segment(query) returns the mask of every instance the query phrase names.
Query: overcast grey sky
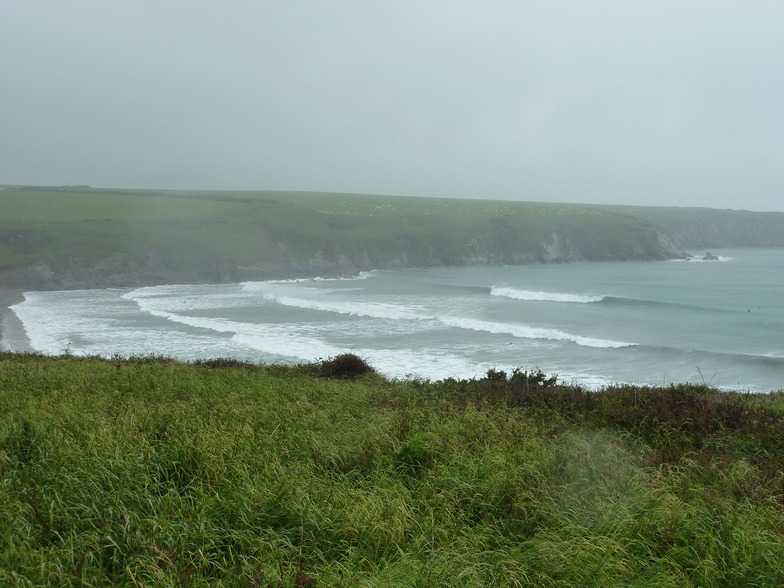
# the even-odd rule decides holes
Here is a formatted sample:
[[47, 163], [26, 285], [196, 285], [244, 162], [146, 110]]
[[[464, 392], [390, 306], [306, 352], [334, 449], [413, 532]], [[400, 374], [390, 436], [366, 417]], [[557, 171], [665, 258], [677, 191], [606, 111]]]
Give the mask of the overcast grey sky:
[[752, 0], [431, 1], [173, 0], [1, 0], [0, 5], [0, 184], [85, 184], [104, 187], [316, 190], [428, 196], [784, 210], [784, 2]]

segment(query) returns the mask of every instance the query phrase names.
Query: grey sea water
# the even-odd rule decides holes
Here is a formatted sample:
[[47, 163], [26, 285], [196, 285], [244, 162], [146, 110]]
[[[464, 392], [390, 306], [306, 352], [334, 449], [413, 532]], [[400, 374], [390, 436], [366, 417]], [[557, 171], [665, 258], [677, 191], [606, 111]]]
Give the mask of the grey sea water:
[[538, 368], [561, 379], [593, 387], [622, 382], [657, 385], [692, 381], [740, 391], [784, 390], [784, 250], [741, 249], [717, 251], [720, 261], [596, 263], [510, 267], [469, 267], [367, 272], [355, 278], [256, 282], [215, 285], [173, 285], [124, 290], [113, 289], [25, 293], [25, 301], [10, 308], [18, 320], [5, 322], [1, 345], [7, 349], [31, 349], [50, 354], [160, 354], [185, 359], [228, 357], [271, 363], [311, 361], [350, 351], [365, 357], [375, 368], [391, 377], [445, 378], [482, 376], [487, 369]]

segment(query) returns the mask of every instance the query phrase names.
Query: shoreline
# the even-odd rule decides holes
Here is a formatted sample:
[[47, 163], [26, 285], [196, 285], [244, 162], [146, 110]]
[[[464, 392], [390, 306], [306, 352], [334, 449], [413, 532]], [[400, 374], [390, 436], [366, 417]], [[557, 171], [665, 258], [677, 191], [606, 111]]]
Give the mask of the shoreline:
[[[518, 347], [516, 339], [511, 339], [510, 347], [503, 346], [499, 347], [496, 354], [491, 355], [485, 351], [480, 353], [476, 361], [472, 360], [473, 355], [469, 352], [452, 354], [449, 346], [435, 348], [439, 353], [434, 353], [433, 357], [437, 357], [438, 361], [434, 360], [423, 363], [420, 356], [414, 357], [406, 354], [404, 350], [408, 349], [408, 345], [397, 343], [398, 339], [383, 340], [367, 339], [372, 342], [362, 346], [359, 341], [365, 341], [357, 330], [347, 330], [335, 345], [342, 346], [334, 354], [347, 349], [349, 345], [351, 350], [365, 349], [364, 353], [370, 353], [372, 349], [377, 357], [366, 357], [367, 361], [381, 372], [388, 373], [392, 370], [400, 370], [393, 373], [400, 377], [404, 377], [409, 373], [415, 376], [437, 380], [451, 376], [468, 378], [472, 377], [472, 372], [463, 371], [464, 366], [468, 371], [468, 368], [476, 367], [475, 374], [479, 375], [485, 371], [484, 365], [498, 369], [499, 361], [501, 369], [511, 370], [518, 367], [542, 366], [548, 374], [555, 374], [560, 376], [562, 380], [570, 382], [592, 389], [600, 389], [604, 383], [606, 385], [619, 384], [639, 384], [646, 381], [650, 385], [664, 384], [667, 380], [667, 373], [675, 369], [675, 374], [681, 374], [674, 377], [670, 376], [669, 381], [681, 382], [701, 381], [705, 384], [705, 379], [702, 374], [713, 374], [708, 380], [709, 384], [722, 389], [741, 392], [752, 391], [768, 392], [781, 389], [781, 381], [780, 374], [773, 374], [774, 383], [769, 386], [763, 383], [759, 383], [758, 378], [763, 376], [772, 370], [779, 369], [775, 366], [780, 365], [776, 356], [755, 356], [753, 366], [751, 367], [743, 367], [743, 364], [748, 363], [748, 360], [738, 360], [738, 365], [742, 366], [737, 369], [737, 374], [725, 380], [720, 377], [716, 379], [716, 374], [720, 372], [723, 374], [729, 368], [726, 366], [735, 364], [735, 358], [722, 358], [716, 359], [716, 355], [703, 353], [680, 354], [676, 354], [674, 348], [666, 353], [657, 351], [658, 355], [663, 359], [661, 363], [646, 362], [644, 371], [636, 371], [636, 361], [632, 362], [629, 358], [637, 357], [631, 352], [624, 352], [623, 360], [616, 363], [612, 363], [611, 358], [614, 352], [596, 351], [589, 350], [587, 353], [595, 355], [592, 362], [586, 368], [581, 362], [578, 356], [586, 354], [585, 350], [573, 350], [572, 347], [567, 348], [563, 348], [563, 354], [555, 355], [554, 351], [561, 348], [560, 344], [533, 345], [529, 351], [527, 346], [525, 354], [514, 351]], [[37, 347], [49, 353], [59, 354], [65, 349], [70, 349], [70, 344], [66, 341], [70, 341], [73, 337], [72, 333], [76, 333], [76, 350], [72, 352], [78, 355], [80, 326], [70, 327], [59, 329], [58, 325], [61, 321], [65, 323], [69, 323], [70, 319], [77, 316], [82, 316], [77, 312], [72, 312], [69, 304], [62, 308], [68, 308], [69, 312], [60, 312], [60, 307], [52, 305], [59, 303], [60, 300], [68, 301], [70, 298], [65, 289], [62, 294], [56, 294], [52, 296], [48, 296], [40, 295], [36, 292], [31, 292], [30, 302], [21, 305], [17, 312], [19, 316], [12, 311], [8, 310], [8, 307], [23, 299], [24, 290], [13, 288], [0, 288], [2, 306], [0, 306], [0, 348], [8, 350], [25, 351], [29, 347], [31, 340], [36, 343]], [[312, 340], [304, 336], [295, 338], [291, 331], [286, 333], [290, 338], [280, 336], [282, 343], [278, 343], [276, 339], [272, 339], [270, 334], [275, 330], [274, 325], [278, 319], [279, 314], [271, 314], [271, 318], [259, 324], [265, 324], [268, 322], [274, 326], [269, 329], [265, 328], [254, 330], [249, 328], [243, 329], [238, 328], [237, 333], [246, 331], [250, 337], [236, 337], [238, 342], [245, 341], [241, 344], [237, 343], [243, 348], [242, 353], [247, 353], [247, 359], [256, 362], [262, 361], [255, 350], [262, 354], [276, 354], [280, 351], [280, 355], [291, 355], [300, 359], [285, 360], [290, 362], [307, 361], [312, 361], [313, 357], [320, 354], [312, 353], [307, 358], [302, 358], [300, 353], [287, 353], [294, 349], [293, 345], [301, 340], [306, 342], [310, 346], [301, 346], [297, 348], [307, 352], [318, 346], [310, 344]], [[701, 264], [701, 269], [696, 267], [692, 269], [696, 270], [700, 270], [696, 273], [679, 263], [672, 264], [662, 263], [649, 266], [643, 262], [637, 262], [634, 264], [635, 272], [639, 272], [645, 280], [649, 280], [653, 276], [665, 275], [690, 276], [695, 279], [702, 275], [709, 276], [713, 276], [723, 284], [725, 280], [720, 276], [732, 275], [733, 267], [737, 267], [745, 261], [738, 253], [738, 263], [720, 266], [713, 265], [709, 263], [707, 265]], [[547, 268], [540, 266], [541, 270], [534, 273], [534, 277], [540, 273], [544, 276], [550, 275], [549, 271], [554, 271], [562, 276], [564, 283], [573, 284], [575, 277], [579, 278], [580, 283], [592, 283], [593, 268], [587, 266], [593, 264], [578, 264], [585, 266], [581, 269], [579, 268], [559, 270], [547, 270]], [[380, 271], [378, 283], [384, 282], [379, 288], [374, 287], [375, 281], [366, 282], [361, 285], [361, 289], [368, 289], [369, 292], [374, 292], [378, 289], [379, 292], [388, 292], [387, 285], [394, 290], [397, 284], [404, 278], [404, 274], [409, 273], [411, 269], [405, 269], [392, 272], [388, 271]], [[104, 342], [99, 346], [90, 347], [91, 352], [96, 349], [99, 353], [110, 354], [118, 346], [121, 339], [118, 333], [116, 336], [113, 329], [104, 328], [95, 332], [95, 340]], [[627, 305], [621, 306], [612, 306], [608, 304], [606, 305], [582, 306], [562, 306], [566, 310], [572, 310], [576, 311], [585, 310], [596, 313], [600, 313], [600, 311], [606, 311], [608, 316], [616, 316], [618, 309], [625, 311], [631, 308]], [[343, 304], [344, 299], [357, 301], [359, 294], [341, 294], [338, 301], [331, 304], [325, 304], [324, 312], [334, 312], [335, 307], [344, 310], [341, 314], [350, 315], [357, 309], [352, 308], [346, 311], [349, 307]], [[194, 354], [198, 353], [200, 357], [214, 358], [223, 356], [223, 354], [216, 354], [217, 350], [224, 348], [217, 346], [214, 348], [210, 345], [202, 345], [200, 341], [201, 334], [191, 346], [195, 349]], [[488, 276], [480, 278], [482, 283], [497, 283], [497, 281], [493, 276], [500, 275], [502, 280], [507, 278], [512, 269], [503, 268], [498, 271], [486, 272], [482, 268], [485, 266], [476, 266], [480, 271], [480, 276]], [[455, 328], [468, 329], [471, 331], [477, 331], [488, 341], [492, 341], [484, 334], [484, 330], [492, 334], [494, 342], [496, 334], [504, 335], [503, 332], [497, 333], [491, 328], [485, 326], [483, 331], [481, 328], [473, 328], [470, 322], [463, 321], [459, 324], [455, 324], [449, 325]], [[116, 288], [106, 289], [101, 294], [96, 288], [95, 295], [101, 297], [101, 300], [113, 301], [116, 297], [129, 290], [126, 288]], [[774, 252], [764, 249], [758, 257], [761, 259], [766, 259], [770, 261], [781, 260], [778, 252]], [[186, 288], [184, 291], [198, 295], [211, 293], [213, 291], [208, 288], [219, 284], [201, 283], [206, 288], [193, 290]], [[188, 327], [184, 329], [186, 338], [182, 340], [188, 342], [188, 347], [185, 348], [190, 358], [191, 350], [190, 327], [195, 326], [186, 321], [185, 322]], [[753, 324], [757, 319], [757, 315], [747, 314], [745, 305], [741, 310], [745, 313], [737, 319], [745, 321]], [[182, 345], [172, 343], [169, 351], [161, 352], [172, 357], [178, 357], [179, 349]], [[259, 280], [263, 282], [270, 281], [294, 281], [315, 279], [311, 277], [305, 278], [300, 276], [296, 277], [279, 278], [275, 280]], [[493, 318], [499, 318], [501, 323], [508, 320], [515, 322], [515, 315], [506, 314], [493, 315]], [[391, 314], [384, 312], [377, 318], [380, 320], [386, 317], [390, 319], [405, 318], [405, 316], [398, 313]], [[559, 336], [572, 336], [572, 332], [577, 334], [573, 336], [583, 336], [587, 333], [577, 330], [566, 329], [566, 334], [560, 332]], [[177, 330], [168, 322], [164, 322], [161, 332], [170, 330], [173, 332]], [[335, 278], [339, 276], [331, 272], [329, 274], [321, 273], [314, 278]], [[330, 284], [313, 284], [312, 286], [318, 291], [324, 288], [330, 288]], [[601, 266], [607, 268], [611, 273], [611, 275], [622, 275], [608, 264]], [[451, 341], [452, 334], [450, 332], [449, 337], [438, 339], [439, 345], [445, 345], [445, 342]], [[89, 298], [93, 295], [89, 293], [84, 294], [80, 293], [75, 295], [78, 302], [84, 297]], [[325, 344], [330, 338], [328, 334], [324, 334], [323, 337], [319, 336], [319, 341]], [[246, 322], [256, 324], [255, 319], [247, 321], [238, 319], [239, 315], [231, 315], [241, 323]], [[353, 272], [348, 272], [342, 275], [345, 277], [358, 277], [363, 274], [358, 275]], [[749, 378], [743, 376], [748, 373], [750, 377], [752, 367], [759, 371], [752, 372], [758, 377]], [[201, 318], [213, 318], [221, 314], [217, 310], [215, 315], [209, 313]], [[681, 369], [681, 365], [687, 363], [696, 367], [689, 373], [688, 366]], [[562, 291], [557, 289], [557, 285], [563, 280], [555, 280], [553, 291], [556, 293]], [[171, 293], [176, 300], [178, 288], [171, 288]], [[331, 314], [326, 316], [332, 317], [337, 321], [343, 321], [337, 314], [333, 315]], [[170, 289], [168, 288], [160, 292], [168, 298]], [[571, 357], [573, 355], [579, 359], [572, 361], [567, 361], [563, 358]], [[176, 314], [179, 312], [180, 306], [176, 305], [171, 307]], [[619, 340], [637, 342], [637, 339], [630, 337]], [[47, 306], [39, 311], [38, 308], [39, 297], [41, 303]], [[547, 306], [547, 308], [557, 309], [558, 307], [552, 304], [548, 305], [543, 303], [542, 306]], [[169, 286], [186, 286], [189, 284], [180, 282], [180, 284], [169, 284]], [[261, 341], [260, 344], [248, 338], [251, 337], [256, 337]], [[141, 345], [143, 353], [147, 353], [146, 343]], [[595, 293], [600, 292], [607, 294], [603, 289], [590, 290]], [[488, 300], [494, 301], [495, 306], [500, 308], [497, 302], [502, 299], [497, 300], [492, 298]], [[114, 321], [114, 313], [100, 315], [110, 317]], [[400, 300], [402, 307], [406, 307], [408, 303], [404, 300]], [[630, 307], [635, 311], [634, 316], [637, 315], [638, 306]], [[256, 318], [268, 316], [265, 314], [254, 315]], [[654, 375], [649, 378], [646, 374], [649, 370]], [[225, 329], [211, 329], [219, 332], [226, 332]], [[640, 352], [639, 357], [647, 357], [646, 353]], [[231, 286], [227, 292], [234, 292], [234, 286]], [[219, 296], [214, 303], [220, 306]], [[419, 282], [415, 271], [414, 282]], [[599, 280], [599, 289], [605, 281]], [[24, 326], [18, 316], [24, 317]], [[128, 332], [132, 334], [131, 328], [133, 324], [129, 322], [130, 327]], [[358, 289], [351, 287], [347, 287], [348, 291]], [[625, 276], [629, 273], [625, 270], [621, 273]], [[315, 327], [309, 331], [309, 333], [315, 333]], [[552, 347], [553, 351], [547, 351], [546, 347]], [[601, 370], [596, 367], [598, 365], [605, 366]], [[708, 369], [705, 365], [714, 367], [716, 369]], [[321, 353], [320, 356], [328, 356], [328, 353]], [[771, 307], [775, 306], [775, 302], [767, 305]], [[523, 335], [519, 338], [529, 338], [529, 336]], [[280, 350], [285, 348], [288, 352], [284, 353]], [[774, 333], [773, 344], [777, 341]], [[443, 293], [439, 290], [437, 295], [441, 296]], [[219, 289], [214, 292], [223, 292], [223, 289]], [[754, 297], [760, 294], [755, 290]], [[748, 353], [742, 353], [739, 355], [748, 356]], [[604, 355], [608, 355], [607, 361], [604, 360]], [[342, 306], [337, 307], [337, 303], [341, 302]], [[440, 271], [440, 268], [432, 268], [436, 271]], [[536, 339], [536, 333], [530, 337]], [[29, 336], [24, 329], [26, 325]], [[451, 276], [452, 270], [446, 273]], [[388, 332], [385, 326], [383, 333]], [[489, 343], [481, 348], [486, 349]], [[455, 282], [463, 282], [455, 278]], [[212, 306], [213, 302], [209, 302], [208, 306]], [[518, 304], [508, 302], [507, 305]], [[702, 370], [694, 374], [694, 370]], [[278, 312], [271, 309], [270, 313]], [[471, 335], [467, 330], [464, 334]], [[569, 272], [563, 275], [563, 271]], [[341, 283], [340, 288], [345, 287]], [[567, 292], [571, 292], [571, 290], [563, 290]], [[645, 301], [645, 295], [641, 300]], [[479, 362], [476, 366], [472, 364]], [[245, 350], [246, 346], [250, 351]], [[346, 319], [347, 321], [356, 319]], [[551, 367], [556, 363], [556, 367]], [[115, 292], [108, 291], [113, 289]], [[511, 333], [507, 333], [510, 335], [515, 336]], [[55, 343], [60, 342], [59, 346]], [[765, 252], [764, 256], [760, 255]], [[456, 270], [460, 268], [452, 268]], [[520, 270], [524, 272], [528, 270]], [[529, 276], [529, 280], [533, 278]], [[437, 296], [434, 300], [438, 300]], [[468, 323], [468, 327], [464, 326]], [[201, 332], [203, 334], [208, 331]]]
[[[9, 321], [18, 321], [17, 317], [10, 309], [10, 307], [25, 300], [24, 294], [24, 290], [16, 289], [0, 288], [0, 351], [8, 350], [5, 343], [5, 334]], [[25, 345], [25, 349], [19, 349], [14, 351], [31, 351], [30, 345]]]
[[0, 288], [0, 326], [2, 326], [2, 322], [5, 314], [10, 310], [10, 307], [25, 300], [24, 294], [25, 290], [17, 289]]

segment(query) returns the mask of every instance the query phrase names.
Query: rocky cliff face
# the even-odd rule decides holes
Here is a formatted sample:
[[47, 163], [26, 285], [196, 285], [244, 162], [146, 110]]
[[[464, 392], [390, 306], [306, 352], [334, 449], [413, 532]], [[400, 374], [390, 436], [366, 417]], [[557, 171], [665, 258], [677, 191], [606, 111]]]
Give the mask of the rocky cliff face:
[[581, 261], [585, 259], [572, 240], [557, 232], [552, 232], [549, 236], [547, 240], [542, 243], [539, 257], [543, 263], [569, 263]]
[[441, 239], [437, 235], [424, 242], [403, 243], [393, 248], [377, 250], [371, 256], [365, 243], [349, 244], [345, 249], [334, 246], [307, 251], [295, 257], [290, 253], [297, 248], [295, 243], [282, 243], [278, 250], [287, 252], [286, 256], [265, 255], [257, 259], [237, 259], [202, 256], [188, 257], [152, 247], [135, 254], [109, 252], [105, 255], [82, 256], [71, 254], [66, 263], [55, 264], [48, 261], [39, 261], [24, 267], [0, 269], [0, 282], [6, 287], [25, 289], [61, 289], [112, 287], [126, 287], [172, 283], [212, 283], [332, 275], [349, 275], [372, 269], [396, 269], [453, 265], [520, 265], [536, 263], [565, 263], [627, 259], [660, 259], [677, 256], [676, 252], [665, 244], [640, 243], [630, 247], [617, 244], [596, 252], [593, 243], [582, 241], [567, 233], [552, 230], [541, 242], [526, 246], [517, 240], [493, 239], [483, 236], [460, 239]]
[[124, 287], [170, 283], [210, 283], [326, 275], [348, 275], [364, 270], [461, 265], [510, 265], [595, 261], [655, 260], [679, 257], [681, 244], [675, 232], [657, 228], [651, 221], [623, 215], [566, 208], [563, 214], [484, 216], [403, 216], [382, 218], [317, 213], [307, 217], [307, 231], [296, 225], [210, 220], [201, 224], [137, 225], [114, 223], [76, 223], [53, 230], [46, 226], [7, 229], [0, 237], [0, 255], [5, 247], [14, 263], [0, 264], [0, 284], [11, 288], [38, 289]]
[[662, 239], [668, 246], [678, 250], [691, 249], [750, 247], [784, 247], [784, 213], [704, 209], [663, 209], [647, 208], [623, 209], [628, 214], [658, 227]]

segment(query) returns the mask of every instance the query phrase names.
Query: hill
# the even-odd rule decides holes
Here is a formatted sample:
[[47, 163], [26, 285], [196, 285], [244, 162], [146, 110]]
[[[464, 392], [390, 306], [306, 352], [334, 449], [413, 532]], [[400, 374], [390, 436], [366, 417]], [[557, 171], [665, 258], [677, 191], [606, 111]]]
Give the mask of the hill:
[[782, 478], [784, 449], [781, 395], [726, 394], [705, 386], [612, 387], [591, 394], [535, 372], [490, 372], [479, 381], [391, 382], [367, 371], [363, 361], [350, 355], [300, 367], [264, 366], [225, 360], [188, 364], [162, 358], [109, 359], [0, 353], [0, 583], [4, 585], [423, 586], [780, 586], [784, 581]]
[[625, 214], [656, 226], [667, 236], [668, 241], [680, 249], [734, 248], [751, 247], [784, 247], [784, 212], [756, 212], [744, 210], [724, 210], [704, 208], [672, 208], [613, 206], [598, 208], [610, 210], [619, 214]]
[[524, 202], [442, 199], [302, 192], [195, 192], [92, 189], [85, 187], [6, 187], [0, 191], [0, 281], [8, 287], [53, 288], [123, 286], [183, 282], [215, 282], [312, 275], [355, 273], [359, 270], [448, 265], [554, 263], [590, 261], [666, 259], [679, 256], [684, 247], [750, 246], [784, 246], [784, 214], [743, 213], [672, 209], [652, 209]]

